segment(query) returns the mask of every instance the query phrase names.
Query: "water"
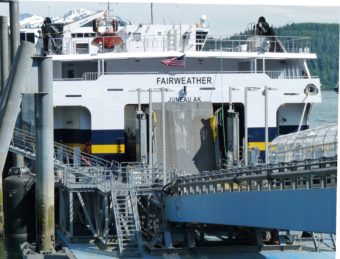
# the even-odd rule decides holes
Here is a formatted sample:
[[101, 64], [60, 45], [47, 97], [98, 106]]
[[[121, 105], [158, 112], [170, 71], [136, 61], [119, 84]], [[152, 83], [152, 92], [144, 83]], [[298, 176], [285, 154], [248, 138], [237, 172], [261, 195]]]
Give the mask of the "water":
[[338, 119], [338, 95], [336, 92], [332, 91], [322, 91], [322, 101], [321, 103], [313, 104], [311, 110], [310, 114], [309, 119], [310, 128], [312, 128], [326, 124], [333, 123], [337, 123]]
[[[338, 94], [333, 91], [322, 91], [322, 103], [313, 104], [310, 115], [309, 120], [310, 126], [311, 128], [331, 123], [336, 123], [338, 120]], [[19, 248], [20, 242], [12, 239], [0, 239], [0, 259], [22, 259]]]
[[8, 238], [6, 239], [0, 238], [0, 258], [3, 259], [22, 259], [22, 256], [20, 252], [20, 241], [15, 239]]

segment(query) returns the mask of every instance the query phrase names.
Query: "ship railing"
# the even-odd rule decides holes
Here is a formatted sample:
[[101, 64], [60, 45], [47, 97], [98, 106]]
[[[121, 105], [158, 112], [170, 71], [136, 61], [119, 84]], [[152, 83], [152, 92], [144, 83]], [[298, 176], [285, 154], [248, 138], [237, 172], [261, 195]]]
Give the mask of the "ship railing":
[[310, 37], [294, 36], [261, 36], [257, 35], [253, 36], [244, 35], [240, 35], [228, 37], [216, 36], [211, 35], [207, 39], [203, 48], [202, 47], [202, 51], [211, 51], [234, 52], [274, 52], [297, 53], [311, 53], [311, 41]]
[[91, 81], [97, 80], [99, 77], [99, 73], [97, 72], [85, 72], [84, 74], [83, 72], [82, 80]]
[[[283, 70], [279, 70], [273, 71], [266, 70], [265, 73], [262, 71], [222, 71], [222, 74], [261, 74], [265, 74], [272, 79], [315, 79], [320, 78], [316, 76], [312, 76], [296, 75], [290, 74]], [[105, 75], [103, 76], [116, 75], [131, 75], [142, 74], [140, 75], [147, 74], [160, 74], [160, 72], [155, 72], [149, 71], [151, 72], [105, 72], [101, 73], [97, 72], [84, 72], [82, 76], [82, 78], [72, 79], [70, 80], [78, 80], [93, 81], [97, 80], [100, 76]], [[190, 74], [216, 74], [216, 71], [190, 71]], [[187, 73], [189, 72], [186, 72], [176, 71], [176, 74]], [[67, 79], [53, 79], [56, 81], [69, 80]]]
[[164, 173], [161, 165], [157, 164], [152, 167], [146, 164], [142, 163], [135, 162], [127, 163], [124, 162], [120, 164], [120, 168], [117, 180], [127, 184], [133, 188], [137, 191], [142, 191], [159, 190], [163, 187], [164, 181], [164, 177], [166, 177], [165, 181], [167, 183], [178, 176], [178, 170], [171, 167], [167, 167], [164, 175]]
[[[63, 174], [76, 174], [81, 175], [88, 176], [96, 174], [100, 175], [104, 171], [110, 171], [114, 172], [118, 171], [119, 167], [119, 163], [115, 161], [108, 161], [99, 157], [83, 152], [78, 148], [72, 148], [67, 146], [60, 143], [54, 142], [54, 162], [56, 169], [61, 169], [64, 171]], [[11, 148], [13, 149], [31, 159], [35, 159], [36, 151], [36, 144], [35, 135], [29, 132], [19, 129], [15, 129], [11, 141]]]
[[[257, 35], [253, 36], [244, 35], [230, 36], [210, 35], [203, 42], [201, 47], [196, 50], [195, 44], [190, 44], [188, 40], [183, 39], [178, 33], [176, 37], [165, 35], [136, 35], [131, 36], [127, 35], [117, 36], [80, 37], [68, 38], [49, 38], [49, 49], [47, 54], [58, 55], [84, 54], [111, 53], [117, 52], [122, 53], [126, 53], [138, 51], [143, 52], [185, 51], [204, 51], [241, 52], [276, 52], [299, 53], [311, 53], [311, 40], [309, 37], [295, 36], [261, 36]], [[37, 54], [41, 54], [43, 46], [42, 39], [39, 39], [37, 45]], [[123, 43], [118, 46], [111, 46], [111, 42], [114, 42], [115, 37], [122, 39]], [[104, 49], [105, 45], [110, 47]]]
[[290, 74], [286, 71], [282, 70], [278, 71], [265, 71], [266, 74], [272, 79], [315, 79], [319, 78], [317, 76], [299, 75], [294, 74]]
[[191, 176], [179, 177], [175, 179], [176, 183], [173, 188], [174, 195], [184, 194], [188, 195], [193, 194], [227, 192], [262, 191], [292, 189], [331, 188], [336, 188], [337, 176], [337, 157], [326, 159], [321, 159], [301, 161], [293, 161], [288, 163], [268, 164], [254, 166], [230, 168], [211, 172], [204, 172]]
[[[80, 164], [78, 163], [74, 164], [65, 162], [67, 163], [62, 163], [63, 172], [63, 176], [62, 180], [63, 184], [71, 188], [76, 186], [80, 187], [97, 188], [105, 186], [107, 183], [105, 182], [112, 180], [117, 173], [118, 169], [117, 162], [107, 163], [105, 164], [101, 162], [96, 164], [91, 164], [87, 162], [86, 164]], [[106, 188], [100, 188], [104, 190]]]
[[80, 171], [70, 165], [68, 166], [67, 166], [63, 172], [63, 176], [61, 182], [66, 186], [69, 188], [97, 188], [98, 186], [102, 184], [101, 170], [95, 170], [92, 168], [88, 167], [84, 167], [83, 166], [82, 171]]
[[[125, 36], [99, 36], [95, 37], [91, 36], [87, 37], [57, 38], [49, 38], [49, 45], [47, 54], [58, 55], [88, 54], [105, 53], [112, 53], [117, 52], [121, 53], [128, 52], [141, 51], [146, 52], [179, 51], [183, 51], [183, 41], [181, 37], [176, 37], [175, 42], [166, 35], [162, 36], [154, 35], [148, 35], [144, 36], [133, 34], [131, 37], [127, 35]], [[37, 49], [36, 51], [39, 55], [43, 53], [43, 44], [42, 39], [39, 39], [37, 43]], [[123, 40], [121, 45], [114, 46], [113, 43], [118, 41]]]
[[78, 77], [80, 78], [53, 78], [53, 81], [79, 81], [84, 80], [83, 77]]

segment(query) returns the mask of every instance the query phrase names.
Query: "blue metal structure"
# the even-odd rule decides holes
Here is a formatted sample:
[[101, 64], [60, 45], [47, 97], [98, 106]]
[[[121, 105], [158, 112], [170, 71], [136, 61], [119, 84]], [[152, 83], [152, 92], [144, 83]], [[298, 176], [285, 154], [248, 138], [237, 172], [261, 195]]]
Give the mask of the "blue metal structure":
[[212, 172], [208, 172], [197, 175], [186, 176], [175, 179], [171, 187], [164, 189], [169, 195], [165, 199], [165, 214], [168, 221], [173, 222], [201, 223], [276, 229], [306, 231], [328, 233], [335, 233], [336, 219], [336, 189], [337, 157], [312, 160], [296, 161], [271, 165], [268, 164], [245, 168], [233, 168]]
[[169, 221], [176, 222], [194, 222], [201, 223], [256, 227], [295, 230], [330, 233], [335, 233], [336, 219], [336, 191], [334, 187], [327, 189], [287, 190], [240, 192], [213, 193], [203, 194], [174, 196], [165, 198], [165, 206], [166, 216]]

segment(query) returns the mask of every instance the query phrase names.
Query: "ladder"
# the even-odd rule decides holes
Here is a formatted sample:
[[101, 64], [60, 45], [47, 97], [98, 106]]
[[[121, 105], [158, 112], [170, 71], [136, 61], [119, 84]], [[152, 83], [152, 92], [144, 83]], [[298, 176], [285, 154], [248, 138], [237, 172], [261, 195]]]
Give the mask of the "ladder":
[[112, 207], [115, 220], [119, 249], [120, 256], [140, 256], [142, 252], [142, 240], [140, 223], [138, 213], [137, 200], [137, 196], [134, 190], [127, 185], [120, 183], [118, 184], [114, 184], [111, 191], [112, 199]]
[[168, 51], [176, 51], [177, 49], [177, 30], [173, 28], [174, 29], [169, 30], [168, 33]]

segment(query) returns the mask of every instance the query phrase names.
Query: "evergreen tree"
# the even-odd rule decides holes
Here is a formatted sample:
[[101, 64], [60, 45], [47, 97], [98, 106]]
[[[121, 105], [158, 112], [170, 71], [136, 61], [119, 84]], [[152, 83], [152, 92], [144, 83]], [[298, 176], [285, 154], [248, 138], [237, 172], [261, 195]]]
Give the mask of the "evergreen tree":
[[318, 60], [307, 61], [312, 75], [320, 77], [321, 84], [323, 89], [330, 89], [334, 88], [339, 80], [339, 24], [304, 23], [300, 23], [296, 24], [295, 23], [274, 29], [277, 36], [305, 36], [311, 38], [311, 52], [317, 54]]
[[[311, 53], [316, 53], [317, 57], [317, 60], [307, 60], [311, 75], [320, 77], [322, 89], [333, 89], [339, 81], [339, 24], [307, 23], [299, 23], [297, 24], [293, 23], [282, 27], [274, 28], [275, 35], [279, 37], [287, 36], [306, 37], [310, 38], [311, 45], [310, 50]], [[209, 37], [204, 46], [204, 50], [208, 50], [212, 49], [216, 50], [223, 49], [232, 49], [239, 43], [245, 40], [246, 35], [251, 35], [250, 31], [245, 31], [237, 35], [232, 36], [229, 38], [225, 38], [225, 41], [216, 40]]]

